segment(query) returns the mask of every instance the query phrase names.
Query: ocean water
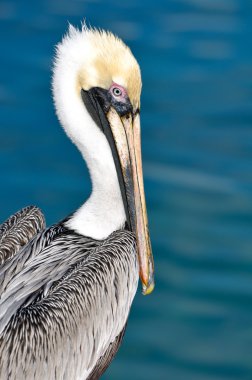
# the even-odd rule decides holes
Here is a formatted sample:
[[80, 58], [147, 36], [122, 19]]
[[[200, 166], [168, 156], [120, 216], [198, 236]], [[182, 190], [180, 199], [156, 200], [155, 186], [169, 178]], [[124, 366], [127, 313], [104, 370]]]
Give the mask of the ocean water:
[[90, 181], [86, 167], [77, 151], [64, 134], [55, 116], [50, 89], [52, 60], [55, 45], [66, 31], [68, 22], [79, 25], [84, 16], [88, 24], [112, 30], [127, 42], [141, 65], [143, 81], [143, 89], [141, 106], [142, 142], [145, 186], [151, 234], [156, 267], [156, 291], [151, 295], [144, 298], [139, 290], [133, 305], [124, 342], [116, 358], [103, 378], [107, 379], [156, 380], [229, 380], [252, 379], [252, 116], [252, 0], [186, 0], [126, 1], [40, 0], [36, 1], [0, 0], [0, 208], [2, 221], [24, 205], [35, 204], [42, 208], [49, 225], [64, 217], [79, 206], [90, 193]]

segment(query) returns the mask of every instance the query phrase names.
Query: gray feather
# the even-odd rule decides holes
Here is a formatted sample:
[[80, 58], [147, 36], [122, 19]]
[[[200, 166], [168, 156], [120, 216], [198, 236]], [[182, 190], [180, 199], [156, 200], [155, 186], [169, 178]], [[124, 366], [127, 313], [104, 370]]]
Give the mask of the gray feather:
[[[37, 380], [86, 379], [90, 374], [96, 380], [110, 362], [119, 345], [120, 340], [113, 345], [123, 331], [137, 287], [138, 279], [138, 268], [134, 235], [127, 231], [116, 231], [105, 240], [98, 242], [71, 232], [66, 233], [61, 224], [46, 230], [35, 238], [16, 256], [2, 268], [2, 295], [0, 303], [2, 330], [0, 337], [0, 378], [12, 380], [32, 379]], [[97, 375], [93, 371], [98, 362]]]
[[126, 324], [122, 331], [116, 338], [114, 342], [110, 343], [110, 344], [105, 353], [98, 361], [96, 365], [89, 376], [87, 380], [98, 380], [108, 367], [111, 362], [116, 354], [122, 342], [125, 332], [126, 328]]
[[40, 209], [34, 206], [29, 206], [22, 209], [13, 215], [9, 218], [4, 223], [0, 225], [0, 265], [4, 263], [8, 259], [12, 257], [25, 245], [40, 231], [45, 228], [45, 220], [43, 215]]
[[16, 255], [12, 260], [7, 262], [0, 270], [0, 334], [12, 316], [22, 304], [28, 305], [37, 294], [42, 291], [46, 294], [52, 283], [61, 278], [68, 268], [75, 264], [82, 258], [92, 249], [100, 243], [88, 238], [73, 233], [69, 233], [62, 225], [55, 225], [43, 231], [39, 234]]

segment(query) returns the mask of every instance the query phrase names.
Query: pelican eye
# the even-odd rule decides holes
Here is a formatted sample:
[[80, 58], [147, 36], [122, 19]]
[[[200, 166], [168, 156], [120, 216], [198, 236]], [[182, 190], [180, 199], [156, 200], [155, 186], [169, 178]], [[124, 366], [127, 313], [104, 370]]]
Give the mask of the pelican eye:
[[113, 95], [117, 97], [121, 96], [122, 95], [122, 91], [117, 87], [114, 87], [112, 91]]

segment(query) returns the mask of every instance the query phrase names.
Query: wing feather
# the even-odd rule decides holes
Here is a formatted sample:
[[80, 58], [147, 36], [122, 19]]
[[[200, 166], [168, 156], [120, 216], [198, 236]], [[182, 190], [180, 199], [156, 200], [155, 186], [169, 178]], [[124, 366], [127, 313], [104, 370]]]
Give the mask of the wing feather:
[[89, 376], [87, 380], [98, 380], [102, 375], [108, 367], [111, 362], [116, 354], [122, 342], [125, 332], [126, 328], [126, 324], [122, 331], [109, 346], [103, 356], [101, 356], [96, 365], [93, 369]]
[[70, 232], [61, 224], [57, 224], [39, 233], [25, 246], [21, 249], [20, 253], [9, 260], [0, 268], [0, 333], [2, 332], [10, 319], [22, 305], [28, 306], [36, 296], [42, 292], [45, 295], [53, 283], [61, 278], [67, 271], [72, 266], [85, 257], [99, 242]]
[[13, 256], [25, 245], [40, 231], [45, 228], [45, 221], [44, 216], [39, 208], [33, 206], [29, 206], [22, 209], [7, 219], [4, 223], [0, 225], [0, 265]]
[[[35, 380], [46, 379], [50, 380], [67, 379], [87, 379], [90, 374], [94, 380], [103, 371], [112, 359], [119, 345], [138, 283], [138, 268], [134, 235], [127, 231], [117, 231], [108, 238], [89, 250], [87, 254], [75, 254], [69, 245], [67, 250], [51, 250], [51, 262], [59, 264], [50, 266], [45, 250], [33, 257], [37, 265], [33, 264], [33, 259], [29, 258], [30, 275], [38, 296], [29, 303], [25, 303], [22, 291], [20, 296], [23, 302], [13, 311], [12, 303], [16, 302], [17, 283], [13, 288], [13, 293], [8, 294], [7, 310], [12, 310], [11, 315], [0, 337], [0, 378], [16, 379], [23, 380], [30, 378]], [[29, 284], [27, 268], [19, 276], [19, 284], [28, 289], [25, 296], [33, 294]], [[51, 284], [44, 295], [44, 289], [49, 277]], [[33, 275], [33, 271], [40, 266], [45, 268]], [[85, 246], [79, 234], [75, 236], [80, 240], [80, 245]], [[65, 269], [64, 275], [59, 269], [62, 264]], [[36, 277], [42, 285], [37, 289]], [[43, 257], [43, 261], [38, 261], [39, 256]], [[77, 240], [73, 246], [78, 246]], [[59, 260], [54, 258], [59, 254]], [[62, 240], [58, 247], [63, 245]]]

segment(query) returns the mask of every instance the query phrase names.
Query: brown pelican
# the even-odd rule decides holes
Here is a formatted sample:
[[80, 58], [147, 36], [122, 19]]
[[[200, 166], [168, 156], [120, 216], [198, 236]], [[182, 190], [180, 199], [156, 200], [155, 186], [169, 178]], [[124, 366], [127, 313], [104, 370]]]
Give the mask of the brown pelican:
[[88, 166], [92, 182], [92, 192], [90, 197], [78, 210], [57, 224], [45, 229], [43, 214], [35, 207], [27, 207], [8, 219], [0, 228], [0, 345], [0, 379], [16, 380], [39, 379], [55, 380], [98, 379], [112, 360], [121, 342], [132, 302], [137, 289], [139, 274], [143, 285], [143, 293], [148, 294], [154, 289], [153, 264], [148, 228], [143, 184], [140, 142], [140, 121], [139, 116], [141, 84], [140, 69], [129, 48], [113, 34], [84, 27], [80, 31], [72, 27], [57, 48], [53, 74], [53, 94], [57, 115], [67, 134], [80, 151]]

